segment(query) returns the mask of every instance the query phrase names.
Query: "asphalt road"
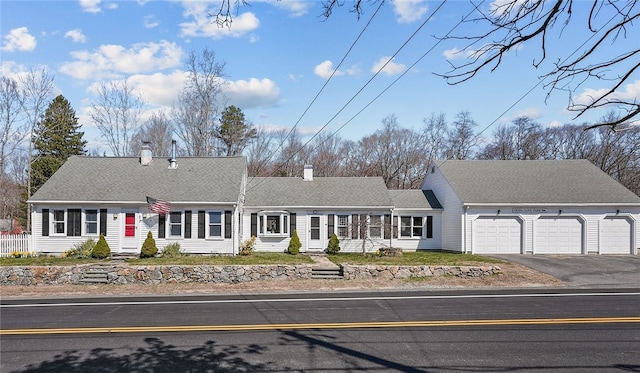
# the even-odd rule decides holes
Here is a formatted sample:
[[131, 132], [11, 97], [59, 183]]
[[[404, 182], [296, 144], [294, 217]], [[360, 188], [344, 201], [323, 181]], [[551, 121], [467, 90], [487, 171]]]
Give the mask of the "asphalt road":
[[123, 298], [88, 299], [14, 300], [0, 302], [0, 372], [276, 372], [293, 371], [316, 372], [398, 371], [403, 372], [450, 372], [505, 371], [528, 372], [593, 372], [640, 371], [640, 291], [602, 290], [590, 291], [539, 293], [535, 290], [513, 292], [430, 292], [231, 296]]

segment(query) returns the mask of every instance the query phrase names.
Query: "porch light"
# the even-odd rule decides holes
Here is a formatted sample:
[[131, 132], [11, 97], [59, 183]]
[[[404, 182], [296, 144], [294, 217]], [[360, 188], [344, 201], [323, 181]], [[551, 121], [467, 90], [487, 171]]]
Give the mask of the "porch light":
[[118, 216], [117, 212], [116, 214], [115, 212], [113, 215], [113, 220], [117, 220]]

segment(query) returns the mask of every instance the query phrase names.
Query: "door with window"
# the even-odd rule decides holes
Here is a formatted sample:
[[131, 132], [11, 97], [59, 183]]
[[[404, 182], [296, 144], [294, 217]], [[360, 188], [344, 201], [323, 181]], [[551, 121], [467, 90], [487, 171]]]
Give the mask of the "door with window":
[[122, 251], [137, 251], [139, 242], [138, 237], [138, 231], [139, 231], [136, 213], [134, 212], [124, 212], [121, 216], [123, 217], [122, 230], [123, 237], [122, 238]]
[[308, 250], [324, 250], [325, 246], [324, 238], [326, 235], [323, 231], [322, 216], [316, 215], [309, 216], [308, 244]]

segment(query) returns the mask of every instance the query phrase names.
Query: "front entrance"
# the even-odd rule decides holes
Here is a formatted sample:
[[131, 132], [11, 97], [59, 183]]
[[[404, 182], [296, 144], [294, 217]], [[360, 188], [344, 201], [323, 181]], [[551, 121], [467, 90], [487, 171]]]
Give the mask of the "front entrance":
[[123, 226], [122, 233], [123, 231], [122, 244], [122, 250], [128, 252], [137, 252], [138, 250], [139, 239], [138, 238], [138, 224], [136, 214], [135, 212], [126, 212], [122, 215], [124, 216]]
[[324, 240], [323, 227], [321, 223], [323, 217], [315, 215], [309, 216], [308, 246], [308, 249], [312, 251], [324, 250], [325, 245]]

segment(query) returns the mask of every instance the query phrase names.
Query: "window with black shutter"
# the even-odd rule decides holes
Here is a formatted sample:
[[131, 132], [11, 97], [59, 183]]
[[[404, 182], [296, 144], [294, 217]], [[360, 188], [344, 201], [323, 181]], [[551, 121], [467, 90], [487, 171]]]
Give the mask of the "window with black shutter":
[[427, 216], [426, 225], [426, 237], [429, 238], [433, 238], [433, 216]]
[[100, 209], [99, 224], [100, 228], [99, 229], [99, 233], [102, 235], [106, 236], [107, 234], [107, 209]]
[[205, 231], [206, 223], [205, 219], [206, 219], [205, 211], [198, 211], [198, 238], [200, 239], [204, 239], [205, 237]]
[[290, 213], [289, 216], [290, 216], [289, 221], [290, 226], [289, 233], [290, 237], [294, 236], [293, 235], [293, 233], [296, 229], [296, 213]]
[[49, 236], [49, 220], [50, 218], [49, 213], [49, 209], [42, 209], [42, 236]]
[[158, 221], [158, 238], [165, 238], [166, 232], [166, 227], [165, 229], [166, 221], [166, 215], [158, 215], [159, 220]]
[[225, 211], [225, 230], [224, 237], [227, 238], [232, 238], [232, 212], [230, 211]]
[[256, 237], [257, 237], [258, 233], [257, 228], [257, 213], [251, 213], [250, 217], [251, 221], [251, 236]]
[[334, 215], [332, 214], [328, 214], [328, 238], [331, 238], [334, 233]]
[[186, 239], [190, 239], [192, 235], [192, 212], [190, 211], [185, 211], [184, 214], [185, 221], [184, 222], [184, 238]]

